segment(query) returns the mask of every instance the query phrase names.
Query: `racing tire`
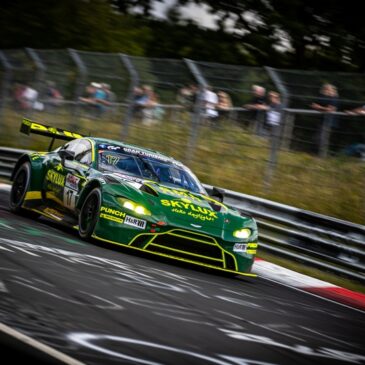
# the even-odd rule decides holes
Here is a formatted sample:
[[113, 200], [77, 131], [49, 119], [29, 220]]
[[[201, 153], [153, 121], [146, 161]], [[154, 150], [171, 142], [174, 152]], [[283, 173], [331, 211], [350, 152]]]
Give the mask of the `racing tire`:
[[31, 167], [29, 162], [24, 162], [18, 169], [15, 173], [12, 186], [10, 193], [9, 206], [11, 212], [18, 213], [23, 213], [26, 211], [22, 207], [24, 202], [25, 196], [30, 184], [31, 172]]
[[99, 188], [95, 188], [89, 192], [84, 201], [81, 208], [79, 215], [79, 236], [84, 239], [90, 239], [93, 233], [98, 219], [101, 202], [101, 192]]

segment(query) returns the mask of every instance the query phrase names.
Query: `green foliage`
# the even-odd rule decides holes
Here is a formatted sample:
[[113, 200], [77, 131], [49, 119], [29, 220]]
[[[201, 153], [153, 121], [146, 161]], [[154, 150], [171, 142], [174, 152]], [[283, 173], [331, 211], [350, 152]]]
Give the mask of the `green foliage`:
[[[221, 0], [178, 0], [166, 10], [166, 19], [158, 21], [152, 17], [155, 3], [162, 0], [66, 0], [62, 1], [50, 0], [3, 0], [0, 16], [1, 48], [73, 48], [84, 50], [127, 53], [133, 55], [178, 58], [185, 57], [207, 61], [216, 61], [224, 63], [248, 65], [264, 65], [292, 68], [355, 71], [365, 71], [365, 31], [361, 1], [349, 0], [269, 0], [265, 1], [239, 0], [232, 2]], [[201, 25], [183, 18], [182, 11], [183, 6], [193, 4], [204, 5], [214, 17], [217, 29], [207, 30]]]

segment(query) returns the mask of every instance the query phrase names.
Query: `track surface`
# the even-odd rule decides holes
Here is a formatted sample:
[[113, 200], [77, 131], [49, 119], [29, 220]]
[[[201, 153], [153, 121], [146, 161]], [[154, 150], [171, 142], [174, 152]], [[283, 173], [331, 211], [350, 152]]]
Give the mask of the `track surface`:
[[0, 199], [0, 322], [18, 330], [87, 364], [242, 364], [365, 364], [365, 314], [260, 278], [252, 279], [227, 277], [181, 265], [94, 242], [89, 243], [81, 241], [74, 232], [42, 219], [36, 221], [11, 214], [7, 208], [8, 193], [1, 191]]

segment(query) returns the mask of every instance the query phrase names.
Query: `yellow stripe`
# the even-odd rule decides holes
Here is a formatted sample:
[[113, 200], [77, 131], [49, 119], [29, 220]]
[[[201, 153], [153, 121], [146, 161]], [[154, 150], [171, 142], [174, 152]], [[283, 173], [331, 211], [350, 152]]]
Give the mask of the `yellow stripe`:
[[211, 257], [193, 253], [165, 246], [157, 244], [153, 243], [149, 243], [145, 248], [147, 251], [148, 249], [147, 247], [151, 245], [154, 246], [159, 247], [164, 249], [181, 253], [188, 255], [194, 256], [202, 258], [207, 259], [214, 261], [223, 262], [223, 259], [221, 259], [211, 258]]
[[42, 198], [41, 193], [40, 191], [28, 191], [26, 194], [24, 199], [27, 200], [31, 200], [40, 199]]
[[244, 273], [237, 271], [226, 269], [220, 268], [212, 265], [199, 263], [197, 262], [186, 259], [181, 258], [166, 254], [159, 253], [148, 251], [146, 251], [143, 249], [131, 246], [117, 242], [105, 239], [93, 234], [92, 237], [102, 241], [114, 244], [132, 249], [156, 255], [171, 258], [180, 261], [188, 262], [189, 263], [200, 266], [210, 268], [221, 271], [232, 273], [238, 275], [253, 277], [257, 277], [257, 275], [256, 274], [248, 273]]
[[256, 254], [257, 251], [255, 250], [246, 250], [247, 255], [248, 254], [252, 254], [252, 255]]
[[61, 205], [63, 205], [63, 201], [62, 201], [57, 197], [55, 196], [53, 192], [46, 192], [46, 198], [52, 200]]

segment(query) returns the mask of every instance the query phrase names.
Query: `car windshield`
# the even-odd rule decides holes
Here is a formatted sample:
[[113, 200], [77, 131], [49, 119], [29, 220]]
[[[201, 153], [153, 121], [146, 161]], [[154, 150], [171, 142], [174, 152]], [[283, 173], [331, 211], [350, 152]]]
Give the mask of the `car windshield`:
[[205, 194], [205, 191], [197, 178], [189, 169], [182, 165], [169, 160], [168, 159], [164, 160], [141, 154], [131, 154], [113, 150], [105, 150], [99, 149], [98, 157], [98, 167], [100, 171], [113, 173], [117, 172], [128, 175], [156, 181], [163, 185], [179, 187], [193, 192]]

